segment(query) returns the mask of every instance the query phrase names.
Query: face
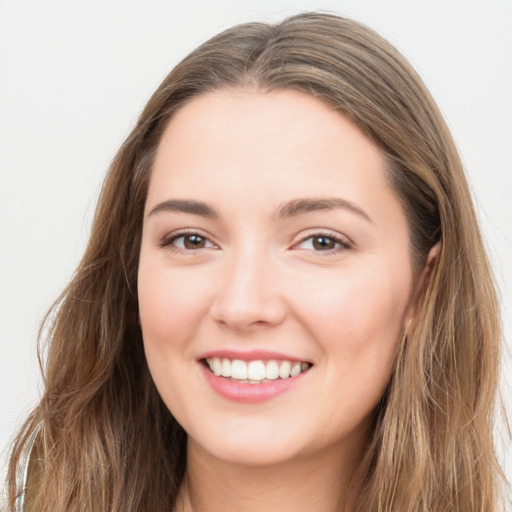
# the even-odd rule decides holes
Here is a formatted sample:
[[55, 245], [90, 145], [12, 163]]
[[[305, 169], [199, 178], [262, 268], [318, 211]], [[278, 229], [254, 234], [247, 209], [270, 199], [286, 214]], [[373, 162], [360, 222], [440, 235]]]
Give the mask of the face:
[[410, 314], [415, 287], [410, 253], [407, 221], [399, 201], [387, 182], [384, 159], [378, 149], [344, 116], [316, 98], [295, 91], [261, 92], [244, 90], [212, 92], [195, 99], [177, 113], [164, 132], [154, 163], [145, 210], [138, 282], [141, 325], [148, 364], [155, 383], [166, 405], [189, 435], [189, 446], [227, 463], [263, 465], [301, 459], [327, 453], [338, 456], [365, 440], [371, 414], [388, 384], [397, 345]]

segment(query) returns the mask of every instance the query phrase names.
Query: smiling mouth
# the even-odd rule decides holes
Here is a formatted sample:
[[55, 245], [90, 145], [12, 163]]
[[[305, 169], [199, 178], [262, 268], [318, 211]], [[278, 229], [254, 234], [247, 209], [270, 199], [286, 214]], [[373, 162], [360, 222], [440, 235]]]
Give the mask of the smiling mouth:
[[221, 357], [212, 357], [203, 359], [204, 364], [214, 375], [241, 383], [254, 384], [260, 384], [274, 381], [280, 379], [289, 379], [297, 376], [305, 372], [311, 368], [312, 364], [304, 361], [276, 360], [261, 360], [245, 361], [238, 359], [232, 359]]

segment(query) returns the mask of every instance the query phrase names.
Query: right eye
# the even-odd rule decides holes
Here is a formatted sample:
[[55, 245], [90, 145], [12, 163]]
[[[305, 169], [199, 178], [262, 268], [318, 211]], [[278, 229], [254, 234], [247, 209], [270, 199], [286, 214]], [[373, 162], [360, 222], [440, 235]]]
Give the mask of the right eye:
[[191, 250], [197, 250], [207, 248], [212, 248], [216, 246], [203, 235], [196, 233], [192, 232], [190, 233], [180, 233], [173, 236], [167, 239], [160, 244], [163, 247], [171, 246], [177, 249], [186, 251]]

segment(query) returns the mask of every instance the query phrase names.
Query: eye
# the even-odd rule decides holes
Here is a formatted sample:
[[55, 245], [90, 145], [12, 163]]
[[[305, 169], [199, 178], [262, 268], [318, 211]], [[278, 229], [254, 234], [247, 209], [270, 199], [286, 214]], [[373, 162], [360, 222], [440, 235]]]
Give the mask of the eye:
[[327, 252], [338, 252], [336, 251], [350, 248], [350, 244], [335, 236], [324, 234], [315, 234], [302, 240], [297, 247], [300, 249]]
[[179, 250], [196, 250], [216, 247], [207, 237], [197, 233], [192, 232], [190, 233], [183, 233], [177, 234], [165, 240], [159, 245], [163, 247], [167, 246], [171, 246]]

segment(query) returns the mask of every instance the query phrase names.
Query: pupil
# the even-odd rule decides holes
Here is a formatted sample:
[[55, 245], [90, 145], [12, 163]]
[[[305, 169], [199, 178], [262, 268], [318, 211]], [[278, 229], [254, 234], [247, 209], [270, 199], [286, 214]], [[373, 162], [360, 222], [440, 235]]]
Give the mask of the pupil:
[[334, 240], [328, 237], [321, 236], [319, 237], [315, 237], [313, 244], [315, 249], [333, 249], [334, 247]]
[[201, 248], [204, 246], [204, 241], [203, 237], [196, 235], [190, 235], [185, 238], [185, 247], [190, 249], [194, 249]]

